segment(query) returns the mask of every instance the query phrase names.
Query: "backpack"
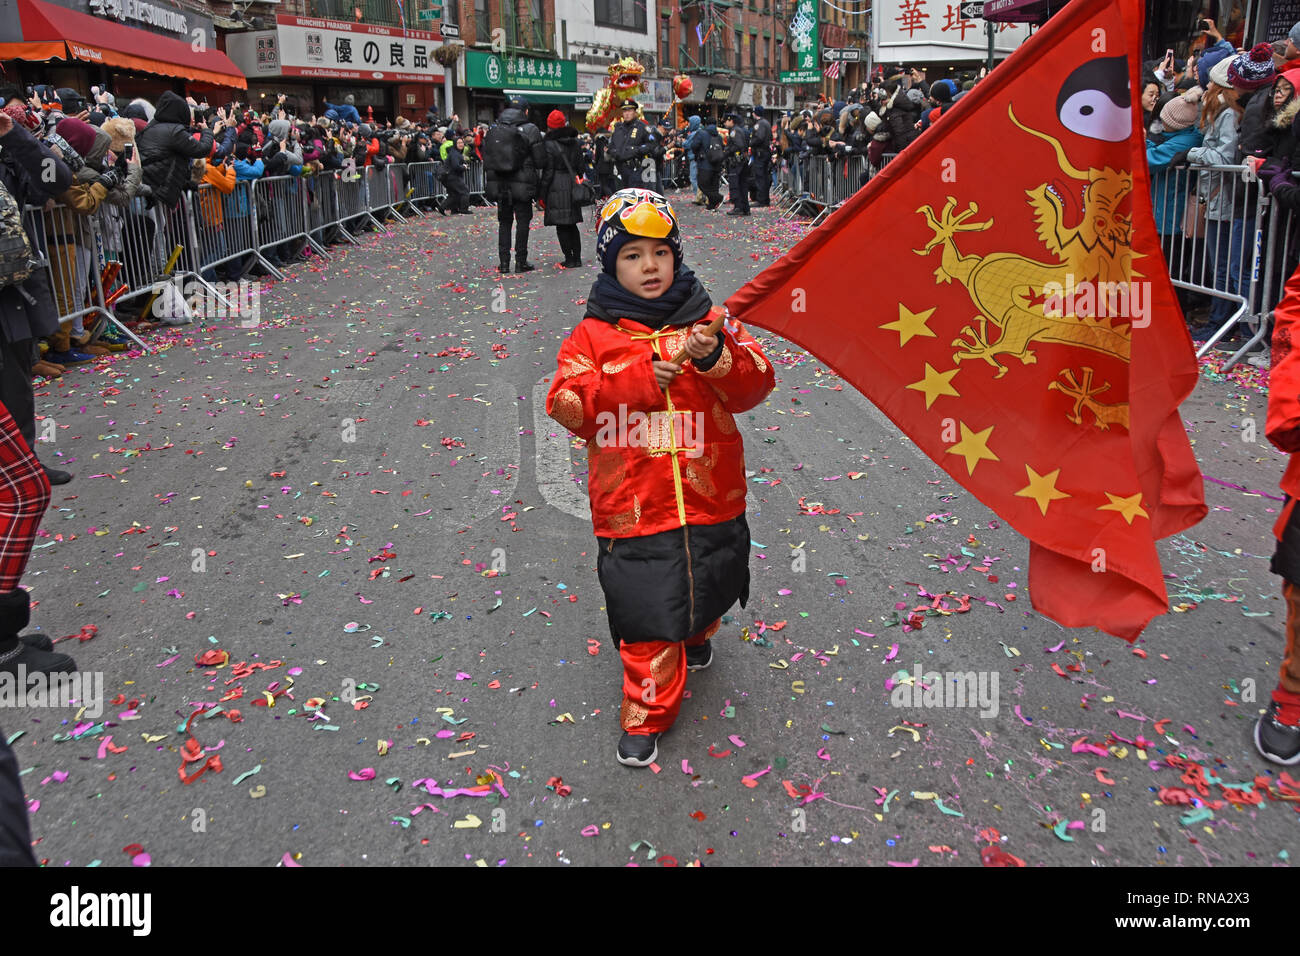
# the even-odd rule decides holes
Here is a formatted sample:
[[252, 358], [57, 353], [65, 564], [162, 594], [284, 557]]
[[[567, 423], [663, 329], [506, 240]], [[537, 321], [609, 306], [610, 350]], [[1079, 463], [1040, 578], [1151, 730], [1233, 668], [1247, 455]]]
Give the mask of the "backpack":
[[483, 140], [483, 151], [484, 163], [487, 169], [500, 174], [508, 174], [523, 169], [528, 159], [529, 147], [520, 128], [515, 126], [496, 124], [489, 129]]
[[20, 285], [31, 275], [35, 263], [32, 249], [23, 222], [23, 210], [4, 184], [0, 181], [0, 287]]
[[724, 145], [720, 134], [713, 133], [709, 135], [709, 144], [706, 150], [705, 157], [707, 162], [712, 166], [716, 167], [721, 164], [724, 158]]

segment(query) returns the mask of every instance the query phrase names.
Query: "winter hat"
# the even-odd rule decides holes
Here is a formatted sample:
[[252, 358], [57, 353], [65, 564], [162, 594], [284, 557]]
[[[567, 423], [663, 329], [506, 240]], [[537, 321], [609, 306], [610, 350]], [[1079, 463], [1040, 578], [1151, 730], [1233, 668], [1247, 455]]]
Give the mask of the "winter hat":
[[[1212, 68], [1233, 54], [1220, 49], [1211, 48], [1198, 58], [1196, 66], [1198, 83], [1203, 89], [1207, 89], [1211, 80], [1209, 75]], [[1221, 84], [1226, 87], [1227, 83]]]
[[1272, 56], [1272, 47], [1267, 43], [1258, 43], [1247, 53], [1238, 54], [1229, 60], [1228, 73], [1229, 80], [1235, 88], [1243, 90], [1254, 90], [1271, 84], [1275, 74]]
[[288, 120], [277, 119], [270, 122], [268, 129], [269, 137], [278, 141], [288, 137], [290, 130], [290, 124]]
[[668, 243], [673, 251], [675, 272], [682, 262], [682, 249], [678, 220], [669, 202], [661, 194], [642, 188], [626, 188], [614, 193], [601, 209], [598, 220], [596, 251], [606, 274], [615, 277], [618, 252], [625, 243], [640, 238], [660, 239]]
[[547, 122], [548, 129], [559, 129], [563, 127], [567, 124], [564, 114], [558, 110], [554, 110], [548, 115]]
[[74, 118], [65, 118], [56, 125], [55, 130], [79, 155], [84, 156], [89, 152], [95, 141], [96, 131], [94, 127], [84, 121]]
[[761, 118], [765, 116], [765, 108], [761, 105], [755, 105], [753, 108], [753, 114], [756, 116]]
[[122, 155], [124, 145], [129, 142], [135, 142], [136, 130], [134, 123], [129, 119], [119, 117], [106, 120], [102, 128], [111, 136], [110, 150], [117, 155]]
[[935, 102], [942, 103], [950, 103], [952, 99], [952, 91], [946, 82], [937, 82], [931, 88], [931, 97]]
[[1189, 127], [1195, 124], [1199, 115], [1199, 102], [1203, 92], [1200, 87], [1195, 87], [1186, 93], [1175, 97], [1165, 104], [1159, 115], [1160, 121], [1166, 131], [1175, 132]]
[[1215, 84], [1226, 89], [1231, 89], [1231, 81], [1229, 75], [1229, 58], [1225, 58], [1218, 60], [1208, 72], [1208, 82]]
[[692, 130], [698, 129], [701, 124], [701, 118], [697, 115], [691, 115], [688, 120], [688, 127]]
[[137, 115], [149, 122], [152, 122], [155, 111], [154, 105], [148, 101], [142, 98], [138, 98], [129, 103], [128, 110], [138, 110], [138, 113], [134, 112], [122, 111], [124, 115], [130, 116], [135, 119]]
[[924, 98], [920, 89], [916, 87], [912, 87], [907, 90], [906, 93], [907, 98], [913, 103], [918, 105], [922, 104]]
[[881, 117], [877, 114], [873, 112], [868, 112], [863, 121], [864, 126], [868, 132], [874, 134], [882, 123]]
[[1288, 32], [1288, 37], [1294, 45], [1300, 48], [1300, 22], [1297, 22]]
[[344, 99], [344, 105], [355, 105], [355, 98], [353, 94], [347, 94]]
[[371, 138], [372, 134], [372, 128], [367, 124], [359, 124], [358, 131], [358, 136], [365, 139]]

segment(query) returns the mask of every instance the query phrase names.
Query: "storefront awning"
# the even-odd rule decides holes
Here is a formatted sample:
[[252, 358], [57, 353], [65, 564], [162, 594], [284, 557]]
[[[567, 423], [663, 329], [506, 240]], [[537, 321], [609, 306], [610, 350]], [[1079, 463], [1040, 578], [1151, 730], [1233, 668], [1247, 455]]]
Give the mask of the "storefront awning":
[[[521, 98], [530, 102], [551, 103], [565, 103], [580, 99], [591, 100], [594, 94], [582, 92], [569, 92], [534, 90], [507, 90], [499, 91], [508, 99]], [[475, 90], [479, 94], [492, 91]]]
[[23, 43], [0, 44], [0, 58], [38, 59], [69, 58], [153, 74], [176, 77], [220, 86], [247, 89], [247, 80], [230, 59], [217, 49], [194, 50], [189, 42], [173, 39], [37, 0], [18, 0]]
[[1053, 12], [1064, 4], [1064, 0], [993, 0], [989, 0], [983, 6], [983, 19], [990, 22], [1044, 24]]

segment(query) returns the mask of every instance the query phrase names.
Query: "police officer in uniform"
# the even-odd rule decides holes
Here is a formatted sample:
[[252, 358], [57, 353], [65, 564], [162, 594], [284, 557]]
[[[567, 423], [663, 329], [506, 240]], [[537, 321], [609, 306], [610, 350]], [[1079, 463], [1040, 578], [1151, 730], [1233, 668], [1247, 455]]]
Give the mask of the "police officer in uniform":
[[614, 160], [624, 188], [635, 187], [645, 188], [642, 172], [648, 166], [649, 188], [657, 188], [653, 160], [646, 164], [646, 159], [652, 155], [654, 139], [647, 124], [637, 118], [638, 104], [633, 100], [626, 100], [622, 106], [622, 119], [615, 127], [610, 143], [609, 150]]
[[724, 162], [727, 170], [729, 184], [730, 200], [734, 207], [728, 214], [732, 216], [750, 216], [749, 197], [751, 178], [751, 171], [749, 163], [749, 138], [738, 113], [731, 112], [726, 115], [725, 124], [729, 132]]

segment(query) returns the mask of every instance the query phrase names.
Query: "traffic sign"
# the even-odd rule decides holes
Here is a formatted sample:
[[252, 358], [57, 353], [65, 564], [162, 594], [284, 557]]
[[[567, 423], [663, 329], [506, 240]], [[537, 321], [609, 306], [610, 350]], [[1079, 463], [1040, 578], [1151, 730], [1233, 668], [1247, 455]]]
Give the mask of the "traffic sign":
[[861, 50], [857, 48], [825, 48], [823, 51], [823, 60], [827, 62], [861, 62]]
[[459, 38], [461, 34], [458, 25], [450, 23], [443, 23], [441, 26], [441, 35], [445, 38]]
[[980, 0], [976, 2], [966, 2], [961, 4], [960, 9], [960, 14], [962, 20], [983, 19], [983, 11], [984, 3]]

